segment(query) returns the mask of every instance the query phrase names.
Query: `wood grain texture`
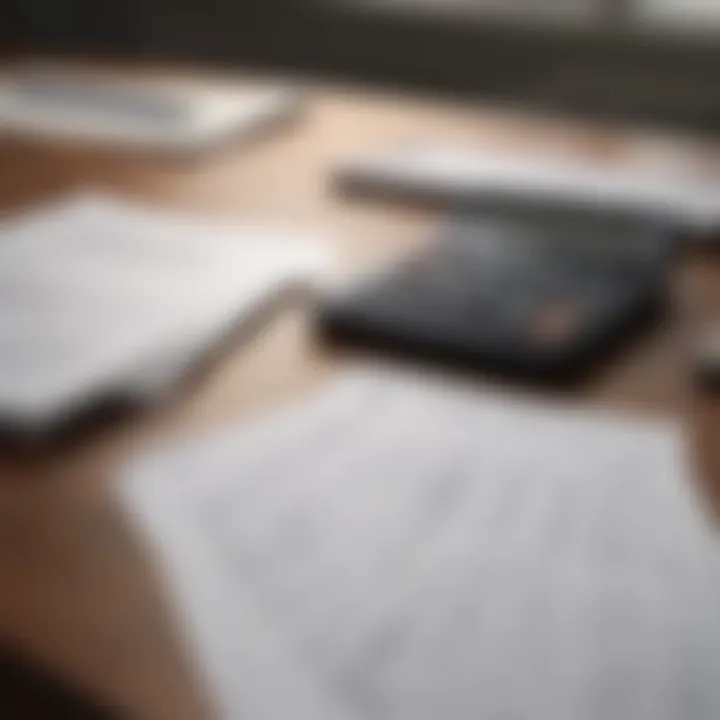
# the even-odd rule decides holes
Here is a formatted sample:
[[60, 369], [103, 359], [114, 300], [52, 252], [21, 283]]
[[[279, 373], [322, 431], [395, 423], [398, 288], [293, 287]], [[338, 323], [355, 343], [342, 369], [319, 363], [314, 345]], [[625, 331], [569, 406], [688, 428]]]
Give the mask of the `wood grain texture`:
[[[21, 454], [9, 449], [0, 450], [0, 636], [49, 662], [62, 674], [124, 710], [129, 717], [176, 720], [211, 717], [210, 705], [176, 636], [154, 561], [133, 537], [113, 499], [111, 478], [115, 469], [131, 455], [154, 442], [252, 414], [306, 390], [344, 362], [347, 356], [325, 350], [313, 341], [306, 305], [296, 300], [248, 344], [231, 344], [209, 371], [197, 376], [164, 406], [87, 428], [62, 444]], [[421, 241], [438, 221], [433, 211], [339, 199], [328, 190], [325, 174], [334, 161], [392, 142], [416, 138], [452, 138], [494, 148], [578, 154], [607, 163], [667, 152], [669, 145], [599, 127], [569, 126], [488, 109], [320, 86], [302, 121], [271, 138], [245, 145], [230, 145], [203, 160], [175, 161], [7, 141], [0, 144], [0, 208], [7, 213], [74, 189], [90, 186], [170, 207], [240, 218], [266, 219], [328, 231], [337, 249], [340, 272], [356, 270]], [[720, 494], [720, 412], [715, 401], [691, 388], [689, 354], [692, 333], [710, 318], [720, 319], [720, 258], [715, 254], [688, 251], [678, 266], [676, 304], [671, 317], [621, 354], [581, 390], [588, 402], [677, 416], [685, 422], [697, 467], [704, 469], [709, 499]], [[708, 162], [708, 150], [683, 146], [689, 162]]]

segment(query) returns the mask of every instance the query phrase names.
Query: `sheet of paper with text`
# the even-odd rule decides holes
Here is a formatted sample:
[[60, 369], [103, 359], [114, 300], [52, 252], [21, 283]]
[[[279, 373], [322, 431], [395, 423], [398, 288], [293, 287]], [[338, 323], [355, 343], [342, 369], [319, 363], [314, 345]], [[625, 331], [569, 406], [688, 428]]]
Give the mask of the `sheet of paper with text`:
[[[230, 430], [142, 461], [128, 475], [122, 491], [132, 507], [149, 508], [158, 525], [181, 525], [205, 550], [228, 586], [226, 597], [211, 597], [211, 584], [178, 588], [207, 624], [214, 606], [250, 594], [268, 624], [330, 697], [353, 717], [388, 720], [609, 720], [714, 720], [720, 716], [720, 620], [720, 576], [717, 542], [692, 492], [679, 431], [673, 424], [492, 396], [471, 386], [370, 368], [351, 373], [310, 400], [247, 428]], [[246, 622], [242, 612], [203, 645], [222, 682], [224, 645], [244, 642]], [[192, 557], [167, 545], [169, 563], [182, 569]], [[225, 707], [234, 702], [228, 686]]]

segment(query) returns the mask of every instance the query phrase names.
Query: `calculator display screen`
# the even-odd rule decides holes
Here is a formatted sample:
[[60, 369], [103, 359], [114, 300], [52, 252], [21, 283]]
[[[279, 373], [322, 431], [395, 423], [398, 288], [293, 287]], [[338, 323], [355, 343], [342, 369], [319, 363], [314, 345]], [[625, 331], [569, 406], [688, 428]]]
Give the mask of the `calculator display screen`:
[[502, 237], [510, 234], [528, 249], [539, 246], [541, 250], [580, 257], [636, 260], [662, 256], [668, 233], [660, 231], [660, 226], [650, 221], [591, 212], [543, 210], [504, 211], [500, 216], [489, 215], [489, 226], [497, 225], [498, 232]]
[[627, 225], [589, 221], [585, 222], [574, 218], [545, 221], [539, 238], [544, 246], [563, 252], [597, 254], [628, 257], [643, 254], [657, 242], [657, 238], [639, 228], [633, 228]]

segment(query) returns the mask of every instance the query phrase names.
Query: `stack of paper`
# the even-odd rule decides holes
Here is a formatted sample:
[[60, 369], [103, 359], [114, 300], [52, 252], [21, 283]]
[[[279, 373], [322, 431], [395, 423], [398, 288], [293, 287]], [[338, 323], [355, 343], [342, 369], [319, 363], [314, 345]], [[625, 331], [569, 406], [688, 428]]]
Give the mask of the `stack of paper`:
[[[260, 627], [283, 639], [306, 679], [309, 669], [329, 699], [358, 718], [393, 720], [476, 720], [482, 718], [525, 720], [716, 720], [720, 715], [720, 620], [720, 569], [717, 542], [693, 497], [677, 429], [673, 425], [524, 403], [481, 395], [472, 388], [388, 372], [366, 371], [342, 380], [313, 400], [246, 430], [236, 430], [141, 461], [122, 485], [123, 498], [148, 537], [158, 542], [194, 642], [225, 718], [256, 718], [235, 686], [268, 672], [263, 683], [283, 690], [286, 680], [247, 655], [248, 594], [263, 617]], [[221, 587], [193, 580], [198, 552], [211, 559]], [[257, 632], [250, 636], [260, 654], [266, 640]], [[244, 648], [248, 667], [232, 660]]]
[[328, 261], [323, 247], [296, 237], [297, 233], [259, 227], [223, 225], [185, 217], [164, 216], [118, 201], [85, 196], [45, 207], [0, 226], [0, 418], [14, 427], [31, 431], [43, 431], [87, 403], [110, 396], [150, 397], [174, 380], [216, 342], [293, 283], [310, 281]]

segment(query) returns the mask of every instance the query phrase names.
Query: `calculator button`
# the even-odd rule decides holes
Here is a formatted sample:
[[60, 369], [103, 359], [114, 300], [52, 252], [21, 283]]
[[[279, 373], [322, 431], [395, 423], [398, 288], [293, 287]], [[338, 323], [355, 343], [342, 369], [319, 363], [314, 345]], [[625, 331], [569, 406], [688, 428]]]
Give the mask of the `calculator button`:
[[538, 308], [533, 317], [530, 326], [530, 335], [536, 345], [544, 347], [554, 347], [566, 344], [572, 340], [581, 329], [585, 313], [581, 303], [574, 299], [563, 299], [550, 302]]

